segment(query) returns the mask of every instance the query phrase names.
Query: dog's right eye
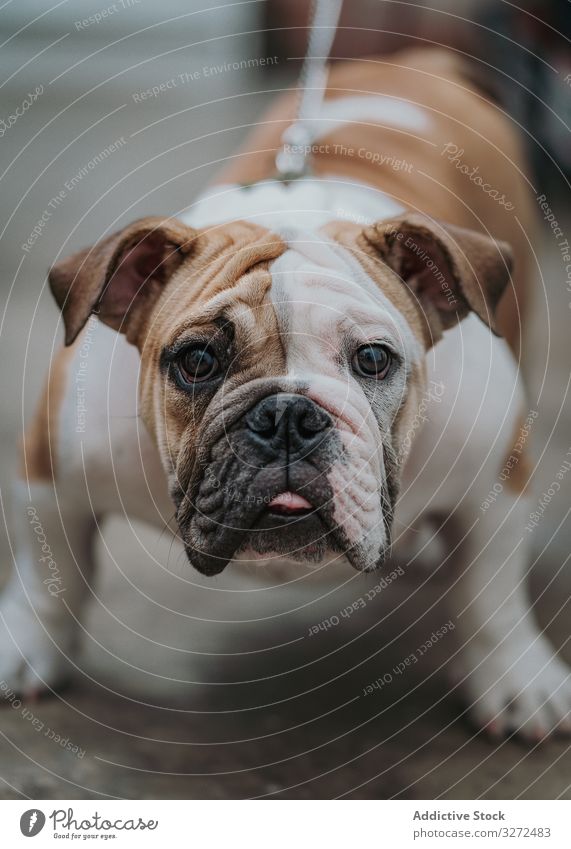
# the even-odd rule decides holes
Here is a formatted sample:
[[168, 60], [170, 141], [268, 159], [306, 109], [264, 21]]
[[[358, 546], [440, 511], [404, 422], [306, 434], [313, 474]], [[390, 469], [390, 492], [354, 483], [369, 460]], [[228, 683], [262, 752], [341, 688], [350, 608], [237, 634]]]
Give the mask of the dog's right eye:
[[360, 376], [380, 380], [386, 377], [390, 369], [392, 361], [392, 356], [390, 350], [384, 345], [371, 343], [358, 348], [352, 359], [352, 366], [354, 371]]
[[180, 375], [185, 383], [193, 384], [205, 381], [213, 378], [220, 372], [220, 363], [216, 355], [208, 345], [200, 344], [189, 346], [189, 347], [182, 351], [177, 360], [176, 364]]

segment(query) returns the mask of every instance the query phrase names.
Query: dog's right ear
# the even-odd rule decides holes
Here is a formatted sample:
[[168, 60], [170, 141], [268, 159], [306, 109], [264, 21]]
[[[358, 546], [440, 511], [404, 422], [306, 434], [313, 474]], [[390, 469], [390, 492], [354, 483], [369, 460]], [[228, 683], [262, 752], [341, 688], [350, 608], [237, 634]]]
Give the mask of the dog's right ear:
[[166, 219], [159, 217], [147, 217], [137, 221], [93, 246], [82, 250], [54, 265], [49, 274], [50, 288], [62, 312], [65, 328], [65, 344], [69, 345], [74, 341], [92, 313], [97, 313], [100, 320], [116, 330], [127, 334], [131, 340], [135, 337], [138, 324], [135, 317], [148, 315], [148, 308], [160, 293], [165, 283], [193, 249], [196, 231], [176, 219]]
[[406, 213], [392, 219], [386, 219], [367, 227], [363, 233], [364, 239], [398, 276], [412, 295], [423, 317], [427, 331], [427, 341], [431, 345], [441, 337], [442, 331], [453, 326], [471, 310], [495, 333], [499, 334], [495, 311], [509, 281], [513, 262], [512, 251], [508, 245], [478, 232], [435, 220], [419, 213]]

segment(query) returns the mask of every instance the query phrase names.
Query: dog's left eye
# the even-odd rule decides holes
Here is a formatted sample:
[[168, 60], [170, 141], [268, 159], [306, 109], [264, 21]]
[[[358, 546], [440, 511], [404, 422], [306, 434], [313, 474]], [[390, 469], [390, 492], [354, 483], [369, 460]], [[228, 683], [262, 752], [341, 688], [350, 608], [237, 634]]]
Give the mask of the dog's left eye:
[[220, 369], [220, 364], [218, 358], [209, 346], [202, 344], [197, 344], [187, 348], [182, 352], [177, 361], [177, 365], [180, 373], [185, 382], [193, 384], [211, 379], [219, 373]]
[[379, 379], [383, 379], [387, 375], [391, 365], [392, 359], [392, 355], [389, 349], [382, 345], [378, 344], [368, 344], [360, 347], [353, 356], [352, 361], [352, 368], [358, 374], [364, 377]]

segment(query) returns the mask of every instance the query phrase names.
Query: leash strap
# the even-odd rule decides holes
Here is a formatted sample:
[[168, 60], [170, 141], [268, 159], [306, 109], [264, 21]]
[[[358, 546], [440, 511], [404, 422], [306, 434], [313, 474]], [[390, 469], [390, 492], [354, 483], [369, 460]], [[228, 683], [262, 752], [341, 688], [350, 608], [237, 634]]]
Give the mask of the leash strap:
[[297, 114], [296, 118], [282, 136], [282, 148], [276, 157], [277, 180], [287, 181], [298, 179], [309, 173], [309, 153], [312, 142], [312, 136], [309, 121], [318, 115], [325, 93], [327, 78], [327, 63], [335, 36], [343, 0], [313, 0], [310, 30], [307, 49], [299, 77]]

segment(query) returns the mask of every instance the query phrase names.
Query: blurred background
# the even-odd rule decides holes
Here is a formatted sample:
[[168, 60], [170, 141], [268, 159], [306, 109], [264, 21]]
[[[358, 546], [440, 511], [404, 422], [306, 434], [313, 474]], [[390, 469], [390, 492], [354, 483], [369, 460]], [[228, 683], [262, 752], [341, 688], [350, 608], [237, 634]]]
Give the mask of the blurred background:
[[[471, 732], [439, 669], [446, 651], [438, 646], [401, 681], [367, 701], [358, 697], [363, 685], [413, 651], [440, 623], [438, 585], [423, 576], [421, 592], [407, 577], [383, 593], [382, 606], [350, 618], [344, 626], [308, 641], [307, 630], [367, 591], [366, 579], [343, 574], [334, 592], [301, 603], [293, 587], [244, 592], [230, 574], [206, 583], [192, 573], [175, 545], [144, 528], [132, 529], [118, 518], [105, 527], [100, 553], [103, 567], [91, 607], [77, 682], [60, 698], [35, 705], [36, 716], [84, 751], [82, 757], [34, 732], [18, 710], [0, 710], [0, 797], [240, 798], [249, 796], [454, 798], [571, 797], [566, 742], [554, 741], [532, 752], [511, 740], [494, 749]], [[308, 0], [250, 0], [217, 4], [199, 0], [62, 0], [9, 0], [0, 7], [0, 240], [3, 306], [0, 340], [2, 395], [0, 478], [5, 516], [22, 422], [35, 402], [62, 329], [46, 285], [46, 271], [55, 260], [140, 216], [175, 214], [191, 204], [278, 93], [294, 82], [307, 39]], [[533, 2], [346, 0], [331, 57], [387, 56], [408, 45], [443, 46], [471, 57], [525, 140], [533, 182], [570, 240], [571, 13], [568, 0]], [[540, 268], [526, 347], [530, 408], [540, 412], [532, 433], [538, 501], [571, 450], [570, 363], [571, 281], [560, 249], [538, 206], [536, 246]], [[531, 589], [543, 625], [569, 660], [571, 473], [535, 528]], [[0, 582], [12, 567], [9, 537], [3, 533]]]

